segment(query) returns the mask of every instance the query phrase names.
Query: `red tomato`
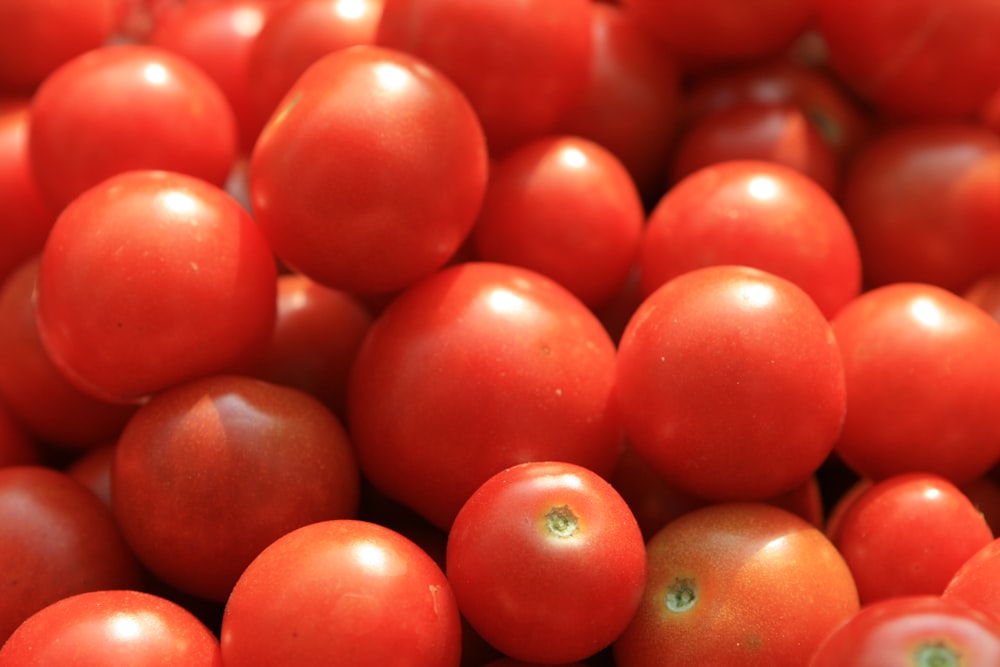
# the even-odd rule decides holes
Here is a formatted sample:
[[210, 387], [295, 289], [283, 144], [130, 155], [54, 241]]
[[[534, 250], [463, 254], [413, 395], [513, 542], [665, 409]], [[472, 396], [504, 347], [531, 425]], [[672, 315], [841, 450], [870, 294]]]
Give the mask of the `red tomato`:
[[965, 604], [991, 616], [996, 622], [1000, 622], [1000, 539], [994, 539], [965, 561], [955, 573], [945, 588], [942, 597], [960, 603]]
[[845, 173], [841, 201], [857, 237], [868, 287], [906, 281], [928, 282], [955, 291], [963, 291], [984, 274], [1000, 270], [1000, 261], [995, 250], [1000, 241], [1000, 192], [996, 186], [1000, 178], [1000, 139], [995, 132], [978, 125], [942, 122], [905, 124], [880, 132], [865, 146]]
[[990, 528], [976, 507], [956, 486], [936, 475], [913, 473], [890, 477], [870, 486], [856, 496], [844, 510], [830, 536], [850, 568], [857, 586], [860, 599], [863, 605], [886, 598], [912, 595], [940, 595], [959, 567], [975, 553], [993, 539]]
[[250, 166], [250, 192], [256, 219], [278, 256], [294, 269], [331, 288], [363, 292], [387, 292], [400, 289], [442, 267], [462, 244], [474, 224], [485, 191], [488, 165], [484, 140], [478, 120], [462, 93], [442, 74], [410, 55], [381, 48], [359, 46], [332, 52], [312, 65], [292, 88], [258, 139]]
[[412, 53], [441, 71], [460, 88], [469, 99], [483, 125], [492, 155], [499, 156], [523, 142], [554, 132], [560, 118], [582, 97], [587, 83], [591, 53], [591, 21], [592, 3], [588, 0], [523, 0], [513, 3], [506, 0], [386, 0], [376, 37], [378, 45]]
[[910, 116], [935, 117], [969, 116], [978, 111], [988, 98], [1000, 85], [1000, 70], [996, 67], [1000, 54], [1000, 43], [995, 38], [1000, 28], [1000, 5], [980, 0], [952, 0], [945, 4], [935, 0], [818, 0], [818, 27], [828, 50], [830, 65], [861, 94], [885, 112]]
[[13, 417], [6, 405], [0, 402], [0, 468], [8, 466], [23, 465], [32, 465], [41, 463], [41, 452], [31, 437]]
[[207, 599], [224, 601], [243, 570], [269, 543], [291, 530], [316, 521], [355, 517], [359, 503], [359, 477], [354, 455], [341, 423], [317, 400], [297, 390], [239, 376], [216, 376], [181, 385], [153, 396], [133, 417], [117, 443], [111, 478], [112, 508], [125, 536], [142, 563], [169, 585]]
[[633, 316], [618, 346], [617, 395], [629, 442], [660, 476], [683, 491], [712, 500], [757, 500], [785, 492], [806, 481], [831, 453], [844, 419], [846, 397], [842, 361], [829, 323], [807, 294], [786, 279], [744, 266], [718, 266], [690, 271], [666, 283], [645, 300]]
[[486, 194], [472, 237], [478, 259], [524, 266], [555, 280], [592, 308], [604, 304], [625, 285], [637, 255], [645, 219], [641, 198], [629, 173], [614, 155], [596, 143], [578, 137], [560, 136], [527, 142], [498, 160], [492, 169]]
[[364, 473], [375, 487], [412, 508], [442, 529], [447, 529], [465, 500], [488, 478], [509, 466], [533, 460], [557, 460], [581, 465], [609, 476], [621, 449], [621, 427], [613, 396], [615, 347], [597, 318], [565, 289], [531, 270], [490, 263], [471, 263], [445, 269], [407, 289], [373, 323], [355, 361], [348, 391], [349, 427]]
[[95, 590], [138, 587], [143, 582], [139, 566], [122, 537], [111, 513], [96, 496], [65, 474], [46, 467], [34, 466], [0, 467], [0, 587], [5, 592], [0, 598], [0, 643], [6, 640], [19, 624], [45, 606], [70, 595]]
[[1000, 321], [1000, 271], [986, 274], [979, 278], [966, 290], [961, 294], [964, 298], [983, 309], [995, 319]]
[[704, 168], [682, 180], [664, 195], [650, 214], [639, 257], [641, 289], [645, 295], [684, 272], [706, 266], [722, 264], [740, 264], [755, 267], [788, 279], [806, 292], [829, 319], [861, 290], [861, 267], [859, 251], [850, 224], [831, 195], [801, 173], [778, 164], [756, 161], [731, 161]]
[[232, 109], [217, 84], [192, 62], [163, 49], [145, 45], [119, 45], [96, 49], [71, 60], [50, 75], [32, 98], [30, 125], [30, 154], [34, 174], [43, 196], [52, 208], [59, 212], [76, 196], [110, 176], [137, 169], [162, 169], [183, 173], [223, 186], [233, 166], [237, 151], [236, 127]]
[[963, 298], [932, 285], [903, 282], [867, 291], [843, 308], [832, 323], [844, 361], [848, 408], [843, 430], [835, 448], [837, 453], [858, 475], [879, 479], [905, 472], [928, 472], [938, 474], [959, 485], [986, 473], [1000, 457], [1000, 323]]
[[90, 490], [110, 508], [112, 507], [111, 496], [111, 469], [117, 445], [116, 441], [103, 443], [87, 450], [72, 461], [65, 469], [66, 474], [77, 481]]
[[254, 222], [238, 203], [217, 187], [192, 177], [167, 172], [138, 171], [108, 179], [73, 202], [58, 218], [42, 255], [37, 290], [38, 321], [42, 341], [58, 368], [78, 386], [97, 397], [128, 401], [190, 379], [246, 365], [256, 359], [271, 336], [276, 310], [276, 267], [271, 251]]
[[646, 569], [645, 547], [642, 534], [627, 504], [608, 482], [587, 468], [559, 462], [529, 462], [503, 470], [486, 481], [470, 496], [457, 515], [448, 535], [446, 572], [462, 614], [485, 640], [512, 658], [549, 664], [585, 659], [610, 645], [622, 632], [637, 609], [645, 585]]
[[627, 629], [613, 645], [617, 667], [691, 666], [704, 667], [803, 665], [824, 637], [858, 611], [859, 605], [853, 580], [841, 556], [819, 530], [789, 512], [761, 503], [715, 505], [690, 512], [667, 525], [647, 543], [648, 581], [640, 608]]
[[128, 665], [132, 667], [163, 667], [167, 665], [190, 667], [222, 667], [221, 654], [218, 640], [202, 622], [180, 605], [158, 596], [132, 590], [108, 590], [77, 594], [58, 601], [37, 612], [25, 621], [0, 649], [0, 667], [106, 667], [110, 665]]
[[444, 573], [424, 551], [395, 531], [368, 522], [341, 520], [321, 522], [300, 528], [276, 540], [253, 561], [240, 578], [228, 600], [222, 622], [221, 639], [224, 664], [245, 667], [348, 665], [355, 667], [382, 667], [405, 664], [409, 667], [458, 667], [460, 659], [461, 622], [455, 599]]
[[963, 605], [934, 596], [910, 596], [880, 601], [867, 606], [831, 633], [814, 652], [807, 667], [929, 667], [933, 666], [992, 667], [1000, 663], [1000, 624]]

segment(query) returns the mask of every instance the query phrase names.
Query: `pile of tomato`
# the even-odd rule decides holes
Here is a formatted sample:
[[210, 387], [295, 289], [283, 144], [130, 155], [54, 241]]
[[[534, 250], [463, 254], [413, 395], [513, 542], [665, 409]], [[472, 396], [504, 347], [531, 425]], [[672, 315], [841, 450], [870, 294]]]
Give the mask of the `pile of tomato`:
[[1000, 665], [1000, 317], [1000, 4], [978, 0], [618, 0], [0, 0], [0, 667], [123, 665], [421, 667], [615, 666], [967, 667]]

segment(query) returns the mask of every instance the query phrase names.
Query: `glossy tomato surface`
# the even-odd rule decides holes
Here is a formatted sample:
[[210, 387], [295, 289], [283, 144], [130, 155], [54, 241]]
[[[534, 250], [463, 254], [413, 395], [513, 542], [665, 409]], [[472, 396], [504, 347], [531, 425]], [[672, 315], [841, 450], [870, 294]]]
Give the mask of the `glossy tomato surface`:
[[642, 534], [627, 504], [608, 482], [587, 468], [559, 462], [529, 462], [504, 470], [483, 483], [464, 504], [451, 527], [448, 538], [446, 572], [462, 614], [485, 640], [509, 657], [550, 664], [585, 659], [611, 644], [621, 633], [637, 609], [646, 580], [646, 555]]
[[714, 500], [758, 500], [784, 492], [806, 481], [830, 454], [844, 421], [846, 398], [842, 361], [828, 321], [807, 294], [787, 280], [750, 267], [723, 265], [689, 271], [667, 282], [645, 300], [632, 317], [619, 344], [616, 393], [627, 436], [635, 450], [663, 479], [689, 493]]
[[347, 665], [358, 667], [459, 667], [461, 650], [461, 622], [454, 596], [443, 572], [427, 553], [395, 531], [364, 521], [344, 520], [314, 523], [286, 534], [263, 551], [243, 573], [226, 605], [220, 634], [224, 664], [245, 667]]
[[130, 401], [181, 382], [248, 364], [258, 356], [271, 335], [276, 311], [276, 268], [274, 258], [258, 227], [243, 208], [222, 190], [200, 179], [164, 171], [136, 171], [115, 176], [87, 191], [60, 215], [42, 253], [37, 290], [37, 311], [41, 340], [58, 368], [83, 390], [107, 400]]
[[509, 466], [533, 460], [556, 460], [583, 465], [603, 475], [611, 474], [621, 448], [621, 427], [613, 396], [616, 348], [595, 315], [565, 289], [534, 271], [492, 263], [467, 263], [448, 268], [412, 286], [393, 301], [373, 323], [355, 361], [348, 391], [348, 423], [363, 471], [376, 488], [407, 505], [444, 530], [448, 528], [463, 503], [482, 482]]
[[993, 617], [995, 621], [1000, 622], [1000, 539], [994, 539], [966, 560], [955, 573], [945, 587], [942, 597], [970, 606]]

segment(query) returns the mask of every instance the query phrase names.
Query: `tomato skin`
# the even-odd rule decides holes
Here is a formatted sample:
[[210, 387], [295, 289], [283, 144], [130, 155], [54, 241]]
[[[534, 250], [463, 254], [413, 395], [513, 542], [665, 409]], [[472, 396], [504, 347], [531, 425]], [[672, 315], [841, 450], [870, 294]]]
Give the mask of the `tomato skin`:
[[992, 617], [996, 622], [1000, 623], [1000, 549], [1000, 539], [994, 539], [970, 557], [961, 565], [947, 584], [942, 594], [943, 598], [970, 606]]
[[858, 611], [859, 603], [850, 571], [831, 543], [814, 527], [787, 511], [757, 503], [725, 503], [694, 510], [671, 522], [647, 542], [648, 582], [640, 608], [627, 629], [614, 643], [616, 667], [691, 666], [803, 665], [825, 635]]
[[357, 514], [360, 481], [355, 457], [341, 423], [317, 400], [297, 390], [239, 376], [212, 376], [157, 393], [137, 411], [116, 444], [111, 481], [112, 507], [124, 535], [143, 564], [164, 581], [180, 590], [211, 600], [224, 601], [246, 566], [271, 542], [295, 528], [321, 520], [351, 518]]
[[830, 454], [843, 424], [846, 399], [842, 364], [830, 324], [804, 291], [782, 278], [750, 267], [725, 265], [693, 270], [667, 282], [640, 304], [618, 344], [617, 397], [629, 442], [660, 476], [683, 491], [711, 500], [758, 500], [782, 493], [806, 481]]
[[31, 437], [13, 417], [6, 405], [0, 402], [0, 468], [8, 466], [21, 465], [35, 465], [41, 463], [41, 453], [37, 445]]
[[843, 308], [831, 322], [844, 360], [848, 407], [843, 429], [834, 451], [857, 474], [877, 480], [905, 472], [930, 472], [961, 484], [986, 473], [1000, 457], [1000, 416], [995, 409], [1000, 402], [1000, 325], [977, 306], [937, 286], [915, 283], [896, 283], [865, 292]]
[[483, 481], [509, 466], [533, 460], [559, 460], [585, 466], [603, 475], [610, 475], [621, 450], [621, 425], [613, 396], [615, 348], [596, 316], [566, 290], [538, 273], [512, 266], [478, 262], [453, 266], [421, 281], [398, 296], [373, 323], [355, 361], [348, 389], [348, 424], [363, 472], [375, 487], [418, 512], [440, 528], [447, 530], [462, 504]]
[[808, 663], [808, 667], [921, 667], [938, 664], [968, 667], [989, 667], [1000, 662], [1000, 626], [993, 620], [963, 605], [935, 596], [908, 596], [884, 600], [865, 606], [853, 617], [832, 632], [815, 651]]
[[485, 191], [488, 168], [485, 141], [476, 115], [460, 91], [438, 71], [408, 54], [370, 46], [357, 46], [332, 52], [310, 66], [291, 89], [257, 141], [250, 163], [250, 192], [255, 218], [277, 255], [292, 268], [326, 286], [356, 292], [391, 292], [402, 288], [442, 267], [456, 252], [472, 228]]
[[133, 667], [185, 666], [190, 667], [223, 667], [218, 640], [205, 625], [180, 605], [155, 595], [131, 590], [108, 590], [82, 593], [62, 599], [35, 613], [20, 626], [0, 649], [0, 667], [42, 667], [52, 665], [71, 667], [102, 667], [115, 664], [127, 664]]
[[243, 573], [225, 607], [221, 633], [223, 661], [227, 667], [341, 665], [361, 667], [458, 667], [460, 660], [460, 617], [451, 588], [443, 572], [425, 552], [395, 531], [364, 521], [342, 520], [311, 524], [288, 533], [266, 548]]
[[33, 171], [41, 193], [52, 209], [59, 212], [75, 197], [109, 177], [131, 170], [158, 169], [188, 174], [221, 187], [225, 182], [237, 156], [237, 131], [233, 111], [218, 85], [193, 63], [165, 49], [146, 45], [124, 44], [94, 49], [66, 63], [48, 77], [32, 98], [29, 147]]
[[37, 315], [42, 342], [57, 367], [82, 390], [105, 400], [128, 402], [183, 381], [240, 367], [255, 360], [271, 335], [276, 311], [276, 265], [269, 247], [248, 213], [221, 189], [193, 177], [162, 171], [128, 172], [102, 182], [74, 201], [58, 218], [42, 254], [37, 287]]
[[20, 623], [40, 609], [67, 596], [93, 590], [140, 587], [144, 581], [138, 563], [123, 539], [110, 511], [88, 490], [62, 472], [43, 466], [11, 466], [0, 469], [0, 582], [5, 592], [0, 599], [0, 643], [4, 642]]
[[646, 567], [644, 538], [628, 506], [608, 482], [585, 467], [556, 462], [529, 462], [509, 468], [486, 480], [461, 507], [448, 535], [446, 572], [462, 614], [486, 641], [508, 656], [524, 660], [552, 664], [584, 659], [607, 647], [623, 631], [638, 606], [645, 582]]

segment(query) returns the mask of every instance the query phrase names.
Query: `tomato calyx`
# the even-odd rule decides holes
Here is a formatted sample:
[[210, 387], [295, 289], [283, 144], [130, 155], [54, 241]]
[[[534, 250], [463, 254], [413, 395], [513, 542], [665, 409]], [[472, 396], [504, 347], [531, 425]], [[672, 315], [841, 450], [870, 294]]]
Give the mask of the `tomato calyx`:
[[579, 519], [568, 504], [556, 507], [553, 507], [544, 515], [546, 528], [552, 536], [562, 539], [570, 538], [575, 534], [579, 526]]
[[667, 590], [664, 599], [664, 604], [669, 611], [675, 613], [685, 613], [689, 611], [697, 604], [698, 598], [698, 593], [697, 584], [694, 579], [688, 578], [676, 577], [674, 581]]
[[923, 643], [917, 647], [914, 653], [914, 663], [915, 667], [958, 667], [962, 662], [962, 657], [958, 650], [943, 640]]

